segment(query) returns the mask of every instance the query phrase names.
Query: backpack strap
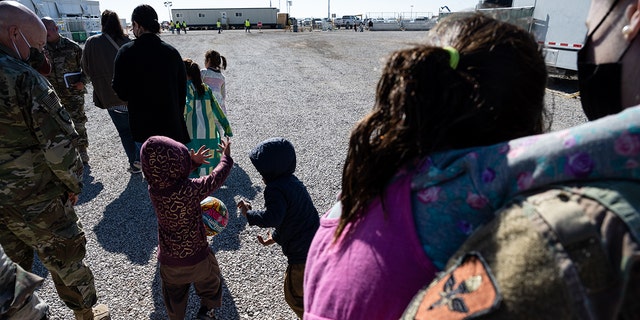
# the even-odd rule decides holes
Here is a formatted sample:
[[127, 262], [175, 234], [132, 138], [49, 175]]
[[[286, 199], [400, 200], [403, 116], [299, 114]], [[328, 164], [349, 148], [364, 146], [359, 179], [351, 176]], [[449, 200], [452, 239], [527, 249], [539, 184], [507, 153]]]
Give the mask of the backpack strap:
[[615, 182], [615, 192], [611, 192], [612, 182], [603, 182], [590, 184], [588, 187], [581, 187], [579, 192], [585, 196], [597, 201], [619, 217], [627, 226], [631, 234], [636, 242], [640, 242], [640, 217], [639, 213], [640, 205], [640, 199], [638, 196], [638, 184], [631, 182], [621, 182]]
[[120, 47], [108, 34], [104, 33], [103, 34], [110, 42], [116, 50], [117, 51], [118, 51]]

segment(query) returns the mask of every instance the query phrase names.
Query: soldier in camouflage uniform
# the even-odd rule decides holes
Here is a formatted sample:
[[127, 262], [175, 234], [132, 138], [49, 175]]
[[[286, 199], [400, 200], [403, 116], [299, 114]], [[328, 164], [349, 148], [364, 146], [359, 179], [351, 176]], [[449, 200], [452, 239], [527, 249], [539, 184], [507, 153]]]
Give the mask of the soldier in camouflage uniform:
[[0, 248], [0, 290], [3, 294], [3, 298], [0, 301], [0, 319], [47, 319], [48, 311], [48, 305], [38, 297], [35, 291], [42, 283], [44, 279], [31, 273], [27, 272], [7, 257], [1, 245]]
[[87, 121], [84, 109], [84, 94], [86, 93], [85, 86], [86, 80], [84, 74], [81, 75], [79, 81], [75, 83], [69, 83], [70, 87], [66, 85], [64, 75], [70, 73], [82, 72], [81, 66], [82, 48], [75, 42], [59, 34], [56, 22], [50, 18], [46, 17], [41, 19], [47, 30], [47, 44], [45, 48], [52, 65], [52, 69], [47, 78], [53, 86], [63, 105], [70, 114], [79, 136], [77, 144], [83, 164], [88, 164], [89, 158], [87, 153], [88, 141], [87, 133], [85, 125]]
[[70, 117], [47, 79], [29, 65], [29, 61], [41, 57], [46, 38], [46, 30], [39, 18], [26, 7], [14, 1], [0, 1], [0, 243], [9, 257], [27, 271], [31, 270], [35, 249], [40, 260], [50, 273], [61, 300], [73, 311], [77, 319], [109, 319], [108, 309], [103, 304], [91, 309], [97, 300], [93, 274], [83, 261], [86, 251], [86, 238], [73, 207], [81, 190], [83, 166], [77, 149], [74, 144], [78, 137]]

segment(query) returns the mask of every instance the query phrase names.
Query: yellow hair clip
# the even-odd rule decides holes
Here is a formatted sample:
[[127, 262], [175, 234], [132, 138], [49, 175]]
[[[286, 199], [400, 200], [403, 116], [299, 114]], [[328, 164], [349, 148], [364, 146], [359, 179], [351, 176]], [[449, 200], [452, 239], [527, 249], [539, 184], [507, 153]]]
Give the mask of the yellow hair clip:
[[446, 46], [442, 48], [450, 53], [450, 67], [455, 70], [457, 67], [460, 59], [460, 55], [457, 49], [454, 48], [450, 46]]

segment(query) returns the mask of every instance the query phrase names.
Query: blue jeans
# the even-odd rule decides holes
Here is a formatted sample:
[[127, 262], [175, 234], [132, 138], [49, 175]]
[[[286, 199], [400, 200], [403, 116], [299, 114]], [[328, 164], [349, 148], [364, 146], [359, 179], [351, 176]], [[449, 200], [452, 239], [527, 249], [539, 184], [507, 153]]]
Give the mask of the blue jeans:
[[129, 164], [132, 165], [136, 161], [140, 161], [140, 150], [133, 139], [132, 134], [130, 129], [128, 112], [119, 110], [108, 109], [109, 115], [119, 134], [123, 147], [128, 158]]

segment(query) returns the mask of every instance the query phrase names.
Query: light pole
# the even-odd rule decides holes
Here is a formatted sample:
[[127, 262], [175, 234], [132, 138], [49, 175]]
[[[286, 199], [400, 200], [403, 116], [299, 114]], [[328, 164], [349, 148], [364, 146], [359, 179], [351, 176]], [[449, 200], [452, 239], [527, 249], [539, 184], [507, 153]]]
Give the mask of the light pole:
[[328, 0], [328, 14], [327, 18], [330, 19], [331, 19], [330, 8], [330, 0]]
[[412, 15], [413, 5], [410, 6], [411, 10], [410, 15], [410, 21], [412, 19]]
[[169, 8], [168, 9], [169, 17], [169, 21], [172, 21], [172, 19], [170, 7], [172, 6], [172, 2], [170, 1], [165, 1], [164, 3], [165, 7]]

